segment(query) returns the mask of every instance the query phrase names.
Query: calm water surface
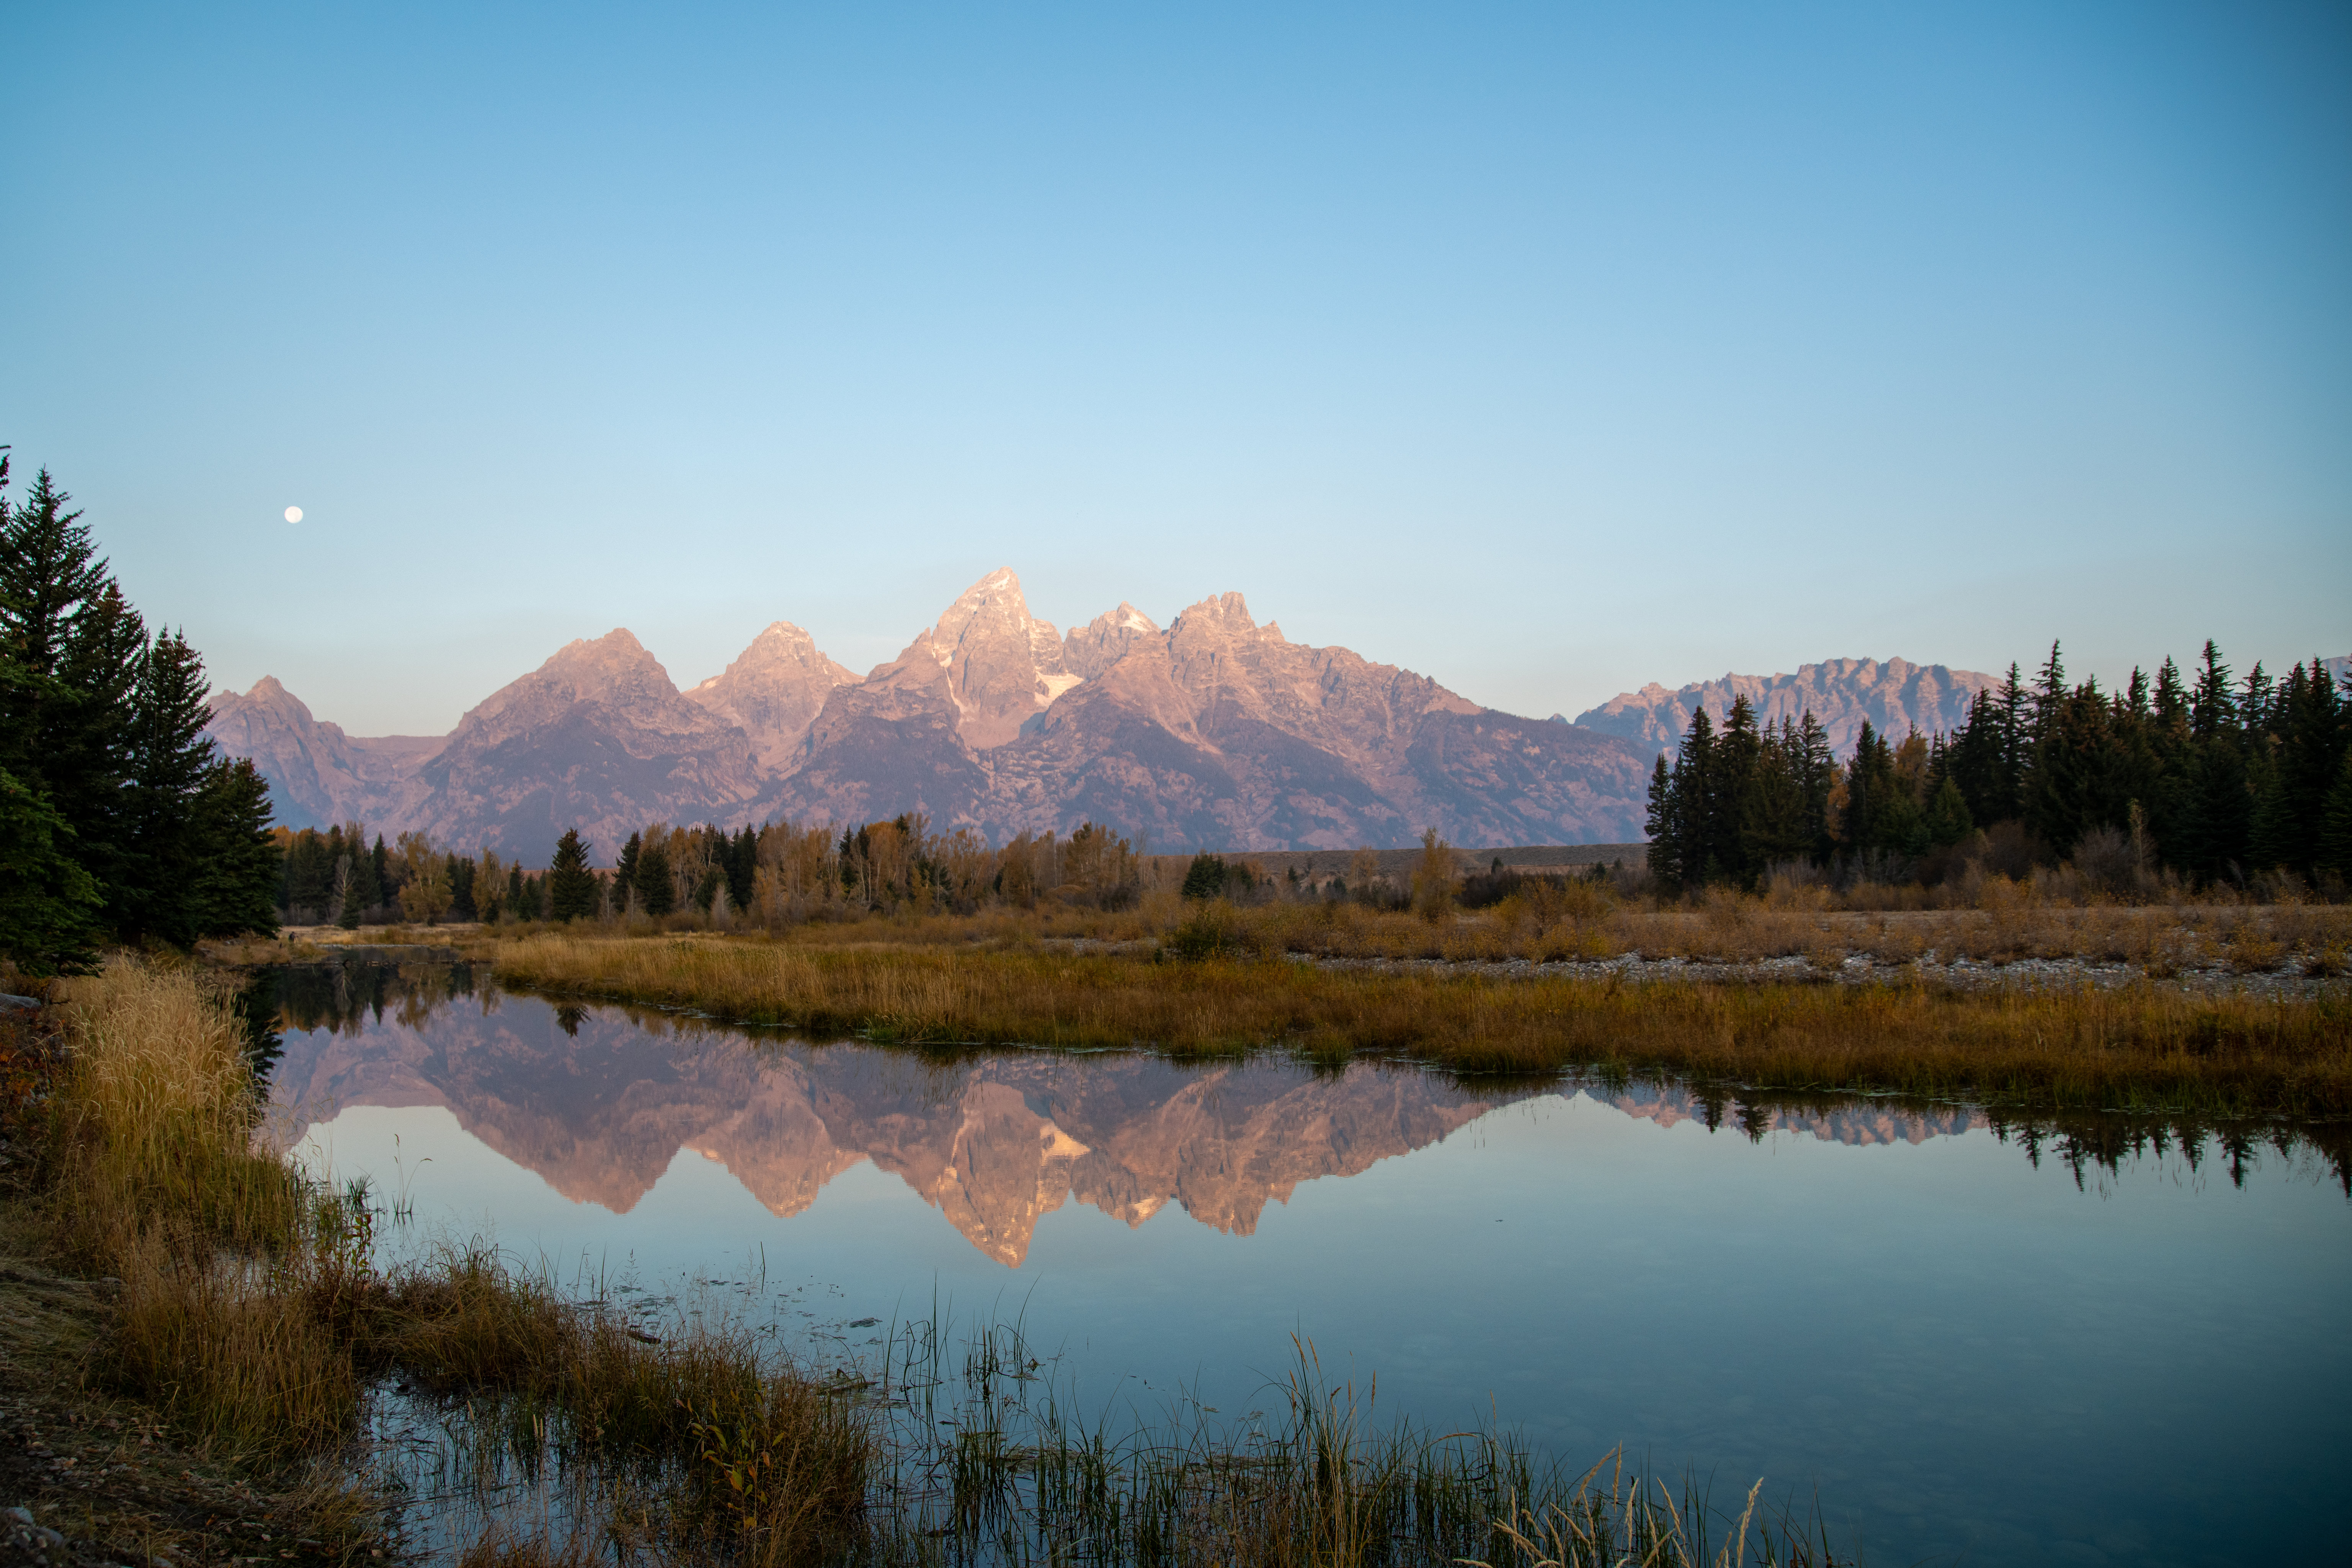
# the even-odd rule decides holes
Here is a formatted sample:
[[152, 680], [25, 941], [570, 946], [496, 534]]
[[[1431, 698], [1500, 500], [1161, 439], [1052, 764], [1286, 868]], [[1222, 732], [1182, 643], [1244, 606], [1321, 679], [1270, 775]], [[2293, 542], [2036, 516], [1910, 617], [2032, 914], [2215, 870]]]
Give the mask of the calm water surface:
[[817, 1347], [874, 1346], [895, 1318], [1018, 1319], [1090, 1406], [1116, 1423], [1187, 1394], [1236, 1415], [1262, 1405], [1299, 1336], [1378, 1389], [1378, 1409], [1452, 1430], [1490, 1414], [1550, 1452], [1588, 1463], [1618, 1443], [1669, 1471], [1693, 1466], [1717, 1491], [1817, 1498], [1840, 1542], [1873, 1562], [2220, 1563], [2339, 1552], [2343, 1465], [2352, 1436], [2352, 1212], [2338, 1167], [2315, 1154], [2089, 1122], [2063, 1129], [1995, 1128], [1980, 1111], [1858, 1100], [1759, 1106], [1659, 1086], [1473, 1085], [1413, 1068], [1359, 1064], [1337, 1074], [1276, 1059], [1202, 1066], [1140, 1055], [996, 1052], [937, 1062], [898, 1048], [751, 1038], [703, 1022], [466, 991], [466, 980], [359, 970], [281, 976], [283, 1048], [273, 1073], [281, 1136], [313, 1167], [414, 1206], [387, 1245], [479, 1234], [563, 1274], [632, 1285], [655, 1302], [713, 1293], [783, 1320]]

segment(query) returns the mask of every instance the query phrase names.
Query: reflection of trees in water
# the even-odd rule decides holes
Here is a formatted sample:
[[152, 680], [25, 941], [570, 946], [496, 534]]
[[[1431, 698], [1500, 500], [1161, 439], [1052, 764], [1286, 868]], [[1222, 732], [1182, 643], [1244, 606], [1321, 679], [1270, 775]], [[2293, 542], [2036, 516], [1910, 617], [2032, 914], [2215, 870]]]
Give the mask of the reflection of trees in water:
[[2288, 1161], [2309, 1154], [2325, 1161], [2347, 1195], [2352, 1195], [2352, 1124], [2232, 1119], [2189, 1111], [2040, 1110], [1814, 1090], [1757, 1089], [1609, 1074], [1583, 1080], [1622, 1090], [1640, 1082], [1682, 1088], [1689, 1096], [1696, 1117], [1711, 1132], [1735, 1127], [1754, 1142], [1792, 1120], [1823, 1121], [1864, 1110], [1943, 1125], [1960, 1116], [1977, 1119], [2003, 1142], [2020, 1147], [2037, 1168], [2046, 1157], [2068, 1167], [2081, 1187], [2094, 1170], [2118, 1175], [2125, 1162], [2177, 1155], [2196, 1173], [2217, 1155], [2233, 1185], [2242, 1186], [2266, 1146]]
[[306, 1031], [327, 1029], [339, 1035], [357, 1037], [371, 1020], [381, 1023], [388, 1005], [400, 1024], [420, 1027], [435, 1012], [460, 998], [479, 998], [485, 1013], [494, 1010], [495, 995], [486, 967], [478, 981], [474, 966], [467, 963], [358, 961], [289, 966], [265, 971], [246, 994], [260, 996], [278, 1026]]
[[[2352, 1123], [2234, 1119], [2191, 1111], [2029, 1110], [1823, 1090], [1757, 1089], [1607, 1070], [1541, 1076], [1459, 1075], [1454, 1084], [1465, 1091], [1511, 1100], [1555, 1088], [1582, 1087], [1621, 1093], [1638, 1088], [1667, 1089], [1688, 1096], [1694, 1115], [1712, 1132], [1734, 1128], [1754, 1141], [1791, 1123], [1820, 1123], [1861, 1113], [1916, 1121], [1931, 1132], [1958, 1131], [1956, 1120], [1978, 1121], [2005, 1143], [2018, 1146], [2037, 1167], [2046, 1157], [2068, 1167], [2082, 1186], [2095, 1171], [2119, 1175], [2126, 1162], [2177, 1155], [2196, 1173], [2217, 1158], [2233, 1185], [2242, 1185], [2266, 1148], [2286, 1161], [2315, 1155], [2352, 1197]], [[365, 961], [283, 967], [262, 971], [237, 998], [252, 1059], [266, 1075], [283, 1053], [281, 1026], [355, 1036], [390, 1006], [402, 1025], [419, 1028], [439, 1009], [461, 1000], [475, 1000], [485, 1016], [498, 1010], [500, 993], [486, 964]], [[744, 1027], [647, 1005], [599, 1003], [655, 1038], [795, 1039], [790, 1030]], [[958, 1081], [955, 1068], [969, 1057], [1003, 1054], [1003, 1047], [902, 1047], [900, 1052], [947, 1096]], [[575, 1037], [591, 1009], [574, 1000], [551, 1000], [565, 1035]], [[1320, 1061], [1308, 1064], [1325, 1071], [1345, 1065]]]

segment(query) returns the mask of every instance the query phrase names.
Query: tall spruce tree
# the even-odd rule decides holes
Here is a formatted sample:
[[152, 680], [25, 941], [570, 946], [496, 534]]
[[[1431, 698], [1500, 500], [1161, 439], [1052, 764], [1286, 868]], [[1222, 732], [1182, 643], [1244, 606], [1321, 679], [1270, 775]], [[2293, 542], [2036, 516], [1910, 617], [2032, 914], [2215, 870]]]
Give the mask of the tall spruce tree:
[[587, 864], [588, 847], [583, 841], [576, 827], [567, 828], [557, 844], [549, 871], [547, 892], [549, 919], [561, 922], [595, 914], [598, 900], [596, 881]]
[[40, 976], [85, 971], [94, 961], [99, 916], [104, 903], [95, 882], [69, 854], [73, 832], [46, 798], [0, 768], [0, 954], [26, 973]]

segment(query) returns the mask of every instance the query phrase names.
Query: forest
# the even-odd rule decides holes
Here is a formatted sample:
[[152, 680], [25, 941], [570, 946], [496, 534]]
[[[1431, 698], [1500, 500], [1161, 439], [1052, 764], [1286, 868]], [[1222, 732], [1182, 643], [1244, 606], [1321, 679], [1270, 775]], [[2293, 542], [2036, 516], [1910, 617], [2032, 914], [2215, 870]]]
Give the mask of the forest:
[[102, 943], [189, 945], [200, 938], [278, 929], [275, 892], [281, 878], [265, 783], [248, 761], [224, 757], [205, 732], [208, 684], [201, 658], [178, 631], [149, 628], [126, 597], [67, 494], [42, 469], [19, 501], [9, 497], [9, 453], [0, 447], [0, 959], [36, 977], [88, 969]]
[[2003, 685], [1979, 693], [1957, 731], [1894, 742], [1864, 723], [1853, 758], [1840, 763], [1813, 717], [1760, 725], [1743, 696], [1717, 725], [1696, 710], [1673, 762], [1659, 757], [1648, 795], [1649, 872], [1664, 891], [1726, 886], [1754, 892], [1773, 879], [1937, 886], [1959, 875], [1994, 873], [2014, 878], [2064, 862], [2099, 891], [2120, 898], [2225, 886], [2253, 894], [2341, 893], [2352, 870], [2352, 700], [2317, 658], [2274, 679], [2259, 664], [2239, 682], [2210, 640], [2191, 679], [2168, 657], [2152, 680], [2136, 668], [2121, 691], [2104, 693], [2095, 679], [2069, 686], [2057, 643], [2030, 686], [2012, 664]]
[[287, 924], [357, 926], [395, 918], [410, 923], [639, 918], [725, 927], [742, 920], [771, 927], [881, 911], [969, 914], [990, 903], [1034, 909], [1041, 895], [1086, 907], [1116, 910], [1133, 901], [1144, 881], [1145, 863], [1127, 839], [1089, 822], [1066, 837], [1024, 835], [993, 847], [970, 829], [935, 834], [920, 812], [844, 828], [779, 822], [734, 829], [652, 823], [630, 836], [609, 870], [588, 865], [593, 847], [569, 830], [548, 868], [525, 868], [487, 849], [474, 856], [433, 845], [423, 833], [404, 833], [390, 845], [357, 821], [320, 830], [277, 831], [284, 871], [276, 896]]

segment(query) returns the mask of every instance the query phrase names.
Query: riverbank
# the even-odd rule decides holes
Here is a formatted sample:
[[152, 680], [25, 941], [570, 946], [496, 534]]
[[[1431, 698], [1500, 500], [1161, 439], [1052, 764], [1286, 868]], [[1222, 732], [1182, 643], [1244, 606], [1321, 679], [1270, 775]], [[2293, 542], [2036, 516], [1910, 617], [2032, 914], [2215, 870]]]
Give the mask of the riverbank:
[[[261, 1100], [229, 994], [202, 974], [116, 959], [102, 976], [58, 985], [42, 1021], [58, 1045], [10, 1102], [4, 1225], [9, 1364], [0, 1403], [18, 1438], [0, 1482], [18, 1487], [51, 1562], [313, 1561], [453, 1560], [462, 1564], [891, 1563], [999, 1552], [1118, 1562], [1531, 1563], [1538, 1549], [1563, 1561], [1712, 1562], [1727, 1534], [1777, 1563], [1833, 1562], [1807, 1521], [1665, 1489], [1631, 1466], [1561, 1471], [1488, 1431], [1438, 1436], [1372, 1423], [1369, 1398], [1325, 1376], [1307, 1344], [1273, 1418], [1213, 1428], [1201, 1412], [1109, 1445], [1026, 1390], [1037, 1362], [1001, 1327], [960, 1349], [909, 1324], [877, 1366], [803, 1367], [770, 1351], [753, 1324], [702, 1314], [649, 1325], [561, 1291], [478, 1245], [382, 1268], [372, 1242], [379, 1209], [363, 1186], [328, 1191], [263, 1152], [252, 1135]], [[453, 1486], [428, 1520], [388, 1480], [367, 1436], [391, 1385], [445, 1452]]]
[[1830, 985], [1790, 982], [1637, 984], [1615, 975], [1499, 975], [1438, 965], [1330, 966], [1212, 950], [1202, 958], [1034, 947], [949, 950], [933, 945], [817, 947], [753, 939], [545, 936], [499, 944], [489, 957], [499, 982], [559, 995], [690, 1009], [753, 1025], [922, 1046], [1011, 1045], [1092, 1048], [1140, 1047], [1190, 1056], [1281, 1047], [1334, 1062], [1361, 1054], [1409, 1058], [1467, 1072], [1538, 1073], [1573, 1067], [1687, 1076], [1763, 1087], [1911, 1094], [2075, 1109], [2182, 1110], [2234, 1117], [2334, 1118], [2352, 1114], [2352, 1010], [2332, 995], [2305, 1000], [2190, 994], [2156, 983], [1972, 992], [1927, 984]]

